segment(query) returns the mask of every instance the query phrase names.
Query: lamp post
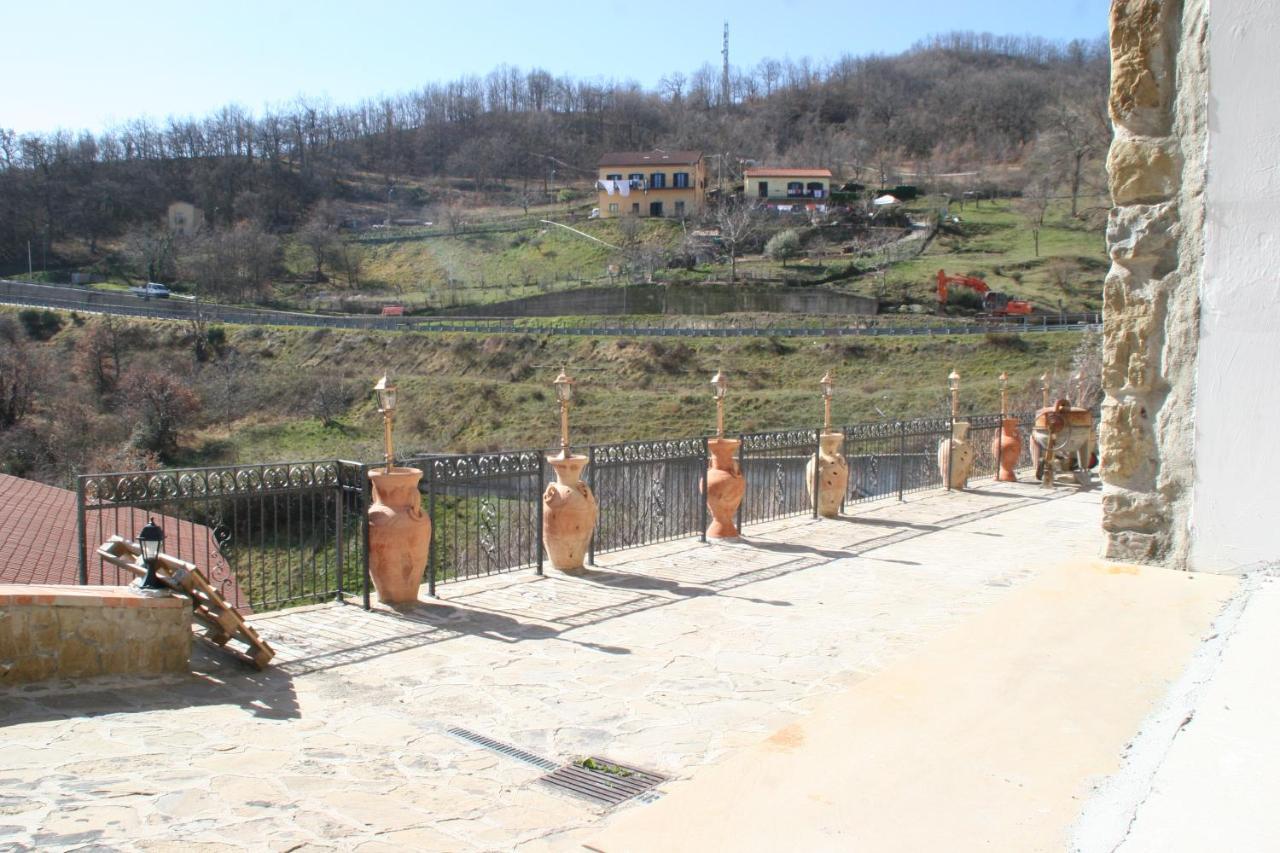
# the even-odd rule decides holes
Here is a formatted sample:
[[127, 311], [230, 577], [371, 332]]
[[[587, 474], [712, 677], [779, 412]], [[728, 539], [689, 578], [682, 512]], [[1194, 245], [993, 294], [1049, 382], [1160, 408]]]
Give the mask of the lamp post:
[[392, 469], [394, 460], [392, 432], [397, 393], [396, 386], [388, 383], [388, 378], [385, 374], [374, 387], [379, 403], [379, 412], [383, 415], [384, 425], [385, 472], [390, 473]]
[[831, 409], [834, 387], [834, 380], [829, 369], [828, 369], [820, 380], [820, 384], [822, 395], [824, 402], [824, 412], [823, 433], [829, 433], [831, 430]]
[[560, 408], [561, 424], [561, 458], [567, 459], [570, 455], [569, 432], [569, 410], [573, 396], [574, 379], [569, 378], [563, 368], [553, 383]]
[[1042, 408], [1049, 408], [1049, 376], [1046, 371], [1040, 378], [1041, 382], [1042, 400]]
[[138, 533], [137, 540], [146, 573], [140, 584], [142, 590], [164, 590], [165, 586], [156, 576], [155, 571], [160, 548], [165, 538], [163, 530], [155, 523], [154, 518], [149, 518], [148, 522]]
[[1008, 418], [1008, 376], [1007, 372], [1002, 372], [999, 377], [1001, 396], [1001, 420]]
[[727, 389], [727, 381], [723, 374], [719, 369], [710, 382], [716, 402], [717, 408], [717, 421], [716, 434], [717, 438], [724, 438], [724, 401]]
[[959, 404], [958, 397], [960, 380], [960, 376], [954, 368], [948, 377], [951, 403], [951, 416], [954, 420], [959, 414]]

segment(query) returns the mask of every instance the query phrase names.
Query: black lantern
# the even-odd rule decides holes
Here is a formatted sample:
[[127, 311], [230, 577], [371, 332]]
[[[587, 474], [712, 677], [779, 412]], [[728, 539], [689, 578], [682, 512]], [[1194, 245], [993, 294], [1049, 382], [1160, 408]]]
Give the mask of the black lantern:
[[165, 585], [157, 579], [155, 572], [156, 565], [161, 546], [165, 538], [163, 531], [151, 517], [148, 522], [138, 533], [137, 541], [146, 570], [146, 574], [141, 583], [142, 589], [165, 589]]

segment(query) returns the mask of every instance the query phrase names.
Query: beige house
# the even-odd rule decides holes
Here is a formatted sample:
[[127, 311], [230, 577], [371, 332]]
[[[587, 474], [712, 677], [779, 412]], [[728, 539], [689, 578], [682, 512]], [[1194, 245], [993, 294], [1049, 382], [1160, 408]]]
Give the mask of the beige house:
[[805, 168], [759, 167], [746, 169], [744, 173], [744, 194], [746, 198], [767, 204], [826, 203], [829, 197], [832, 174], [829, 169]]
[[603, 218], [626, 216], [681, 218], [701, 213], [704, 205], [707, 183], [705, 162], [700, 151], [668, 151], [657, 149], [650, 151], [605, 153], [599, 160], [596, 187], [598, 195], [597, 206]]
[[183, 236], [190, 236], [198, 232], [204, 226], [204, 215], [202, 210], [189, 202], [183, 201], [174, 201], [168, 207], [166, 219], [168, 229], [175, 234]]

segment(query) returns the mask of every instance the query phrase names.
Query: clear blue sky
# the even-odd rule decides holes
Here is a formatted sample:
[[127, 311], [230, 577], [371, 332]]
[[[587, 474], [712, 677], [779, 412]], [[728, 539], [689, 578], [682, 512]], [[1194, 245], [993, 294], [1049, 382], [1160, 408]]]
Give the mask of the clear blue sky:
[[347, 103], [469, 73], [483, 74], [502, 62], [585, 78], [633, 79], [648, 87], [669, 71], [690, 72], [706, 61], [718, 66], [723, 20], [729, 20], [731, 63], [747, 67], [767, 56], [830, 60], [844, 53], [899, 52], [926, 35], [953, 30], [1035, 35], [1053, 39], [1092, 38], [1105, 34], [1109, 0], [918, 0], [899, 4], [861, 0], [738, 0], [732, 3], [660, 0], [599, 0], [595, 2], [437, 2], [433, 0], [308, 0], [116, 0], [38, 0], [8, 3], [3, 14], [5, 83], [0, 90], [0, 125], [23, 132], [102, 127], [137, 116], [200, 115], [231, 102], [255, 111], [303, 95]]

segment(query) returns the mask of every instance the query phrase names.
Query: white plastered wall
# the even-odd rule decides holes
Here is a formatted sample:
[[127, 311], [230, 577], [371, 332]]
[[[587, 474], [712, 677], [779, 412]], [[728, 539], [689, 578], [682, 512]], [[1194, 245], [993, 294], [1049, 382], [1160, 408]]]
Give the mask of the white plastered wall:
[[1201, 322], [1196, 373], [1195, 481], [1191, 519], [1190, 568], [1205, 571], [1230, 571], [1280, 559], [1280, 211], [1280, 54], [1280, 3], [1275, 0], [1213, 0], [1209, 4], [1209, 82], [1206, 204], [1203, 277], [1200, 287]]

